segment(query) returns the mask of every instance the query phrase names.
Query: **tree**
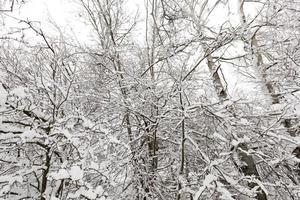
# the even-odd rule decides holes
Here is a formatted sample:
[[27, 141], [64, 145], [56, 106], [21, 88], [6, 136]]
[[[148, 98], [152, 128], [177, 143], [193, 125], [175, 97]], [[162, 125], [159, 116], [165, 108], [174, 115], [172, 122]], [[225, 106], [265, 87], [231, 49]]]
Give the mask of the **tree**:
[[[298, 89], [298, 22], [296, 16], [293, 25], [284, 23], [287, 18], [297, 13], [297, 2], [271, 1], [201, 1], [147, 0], [144, 5], [145, 13], [129, 14], [127, 1], [107, 0], [79, 0], [81, 20], [90, 31], [91, 41], [77, 44], [68, 33], [62, 31], [56, 26], [58, 35], [51, 35], [38, 27], [37, 23], [21, 20], [23, 34], [1, 40], [1, 81], [0, 94], [3, 99], [0, 103], [1, 120], [0, 127], [0, 195], [4, 198], [67, 199], [134, 199], [139, 200], [162, 199], [192, 200], [209, 199], [297, 199], [299, 190], [298, 119], [297, 107]], [[36, 35], [32, 41], [27, 35], [30, 31]]]
[[[1, 70], [5, 77], [1, 83], [6, 99], [1, 106], [1, 190], [1, 197], [6, 198], [35, 198], [39, 199], [60, 198], [76, 198], [80, 196], [91, 198], [100, 197], [103, 193], [102, 185], [93, 186], [94, 181], [84, 182], [94, 176], [96, 169], [91, 169], [88, 165], [89, 161], [83, 161], [92, 153], [95, 143], [89, 144], [94, 133], [93, 124], [89, 119], [82, 115], [78, 106], [74, 104], [77, 84], [76, 80], [80, 67], [78, 60], [81, 56], [67, 44], [63, 37], [56, 39], [49, 39], [42, 30], [37, 27], [31, 22], [25, 22], [33, 32], [39, 36], [42, 42], [32, 47], [25, 42], [20, 44], [21, 50], [9, 43], [1, 53]], [[81, 144], [80, 140], [85, 142]]]

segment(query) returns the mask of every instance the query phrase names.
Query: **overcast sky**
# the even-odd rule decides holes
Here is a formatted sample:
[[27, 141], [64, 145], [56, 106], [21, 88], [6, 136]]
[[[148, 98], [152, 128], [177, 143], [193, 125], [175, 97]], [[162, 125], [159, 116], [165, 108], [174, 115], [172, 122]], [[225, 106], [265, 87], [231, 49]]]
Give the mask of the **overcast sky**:
[[[31, 0], [26, 2], [26, 4], [22, 5], [20, 10], [16, 5], [13, 13], [8, 15], [12, 15], [21, 19], [27, 19], [31, 21], [37, 21], [41, 22], [41, 27], [45, 30], [49, 30], [49, 21], [56, 23], [60, 27], [69, 31], [74, 31], [77, 35], [84, 36], [88, 35], [89, 31], [84, 27], [83, 19], [80, 19], [80, 11], [79, 6], [76, 0]], [[211, 15], [208, 22], [212, 25], [217, 26], [223, 24], [225, 20], [230, 20], [232, 24], [239, 23], [239, 19], [237, 16], [238, 4], [238, 0], [230, 0], [228, 6], [220, 4], [217, 8]], [[145, 11], [144, 0], [126, 0], [124, 6], [127, 15], [134, 16], [137, 11], [139, 11], [139, 21], [143, 21], [145, 17]], [[140, 29], [139, 36], [144, 30], [144, 24], [140, 23], [138, 29]], [[213, 0], [208, 2], [213, 5], [215, 1]], [[0, 0], [0, 1], [4, 2], [6, 0]], [[250, 11], [248, 8], [246, 11]]]
[[[68, 34], [77, 38], [79, 42], [86, 43], [91, 39], [90, 34], [90, 30], [84, 21], [86, 20], [81, 17], [80, 10], [80, 5], [74, 0], [30, 0], [20, 7], [15, 6], [14, 12], [6, 14], [20, 19], [39, 22], [43, 31], [47, 34], [58, 34], [53, 24], [55, 24], [60, 27], [64, 34]], [[229, 20], [231, 24], [236, 25], [240, 23], [238, 12], [239, 0], [230, 0], [228, 5], [224, 5], [220, 4], [209, 17], [208, 26], [220, 26], [227, 20]], [[145, 24], [143, 21], [145, 18], [145, 11], [144, 0], [125, 0], [126, 4], [124, 6], [127, 15], [135, 16], [136, 12], [139, 11], [139, 19], [140, 23], [137, 25], [135, 42], [136, 40], [138, 44], [143, 44], [145, 41], [144, 37], [145, 35]], [[232, 94], [238, 94], [234, 91], [246, 86], [241, 84], [241, 79], [245, 80], [245, 77], [233, 72], [237, 68], [228, 65], [224, 72], [226, 76], [231, 76], [229, 84], [231, 85], [230, 88]], [[20, 26], [19, 21], [7, 18], [5, 21], [7, 27], [11, 27]], [[243, 53], [242, 47], [235, 47], [227, 50], [235, 55], [239, 53]], [[248, 9], [252, 6], [248, 5], [245, 10], [246, 15], [255, 14], [252, 9]], [[213, 6], [215, 1], [209, 1]], [[30, 37], [27, 33], [26, 37]], [[235, 74], [235, 76], [231, 75]]]
[[[49, 32], [53, 26], [49, 22], [55, 23], [58, 26], [63, 29], [64, 33], [69, 33], [74, 32], [78, 36], [80, 36], [82, 40], [86, 40], [89, 34], [89, 31], [84, 23], [84, 19], [80, 18], [80, 6], [77, 0], [29, 0], [19, 8], [16, 5], [14, 11], [15, 12], [7, 14], [22, 19], [27, 19], [31, 21], [36, 21], [41, 23], [41, 28]], [[239, 0], [230, 0], [228, 5], [224, 5], [220, 4], [211, 14], [208, 21], [208, 26], [219, 26], [228, 20], [234, 25], [240, 22], [239, 18], [237, 15], [238, 8], [238, 4]], [[137, 27], [138, 32], [139, 40], [144, 36], [145, 28], [145, 24], [141, 22], [145, 19], [145, 0], [125, 0], [124, 9], [126, 10], [126, 14], [131, 16], [135, 16], [136, 12], [139, 11], [139, 20], [140, 22]], [[246, 15], [254, 13], [248, 5], [246, 10], [245, 8]], [[215, 0], [208, 1], [210, 5], [209, 7], [215, 4]], [[0, 0], [0, 2], [8, 2], [8, 0]], [[6, 23], [11, 23], [6, 18]]]
[[[5, 24], [6, 30], [0, 30], [0, 34], [4, 35], [4, 33], [12, 32], [17, 27], [22, 27], [22, 24], [19, 24], [20, 20], [25, 20], [37, 22], [41, 28], [47, 35], [51, 34], [57, 34], [57, 29], [55, 26], [59, 27], [64, 34], [68, 35], [72, 35], [72, 37], [76, 37], [80, 42], [88, 42], [90, 38], [90, 31], [86, 23], [86, 19], [83, 19], [80, 11], [82, 10], [76, 0], [30, 0], [20, 6], [16, 4], [13, 12], [5, 12], [2, 19], [2, 23]], [[145, 9], [143, 5], [143, 0], [126, 0], [124, 5], [124, 9], [126, 9], [126, 14], [133, 16], [139, 11], [140, 15], [139, 21], [143, 21]], [[138, 28], [139, 32], [137, 35], [141, 36], [138, 39], [142, 40], [141, 35], [145, 26], [141, 23], [140, 23]], [[9, 9], [9, 5], [7, 0], [0, 0], [0, 6]], [[27, 32], [25, 37], [29, 37]]]

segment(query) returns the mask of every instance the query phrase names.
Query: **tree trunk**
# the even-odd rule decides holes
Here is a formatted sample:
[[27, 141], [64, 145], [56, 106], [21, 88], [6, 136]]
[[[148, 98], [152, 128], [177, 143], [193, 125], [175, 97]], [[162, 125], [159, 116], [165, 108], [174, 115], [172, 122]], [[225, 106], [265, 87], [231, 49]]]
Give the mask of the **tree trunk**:
[[51, 158], [49, 154], [50, 154], [50, 147], [47, 147], [45, 157], [46, 155], [45, 168], [42, 175], [41, 187], [40, 191], [41, 195], [41, 200], [46, 200], [46, 198], [44, 196], [45, 190], [46, 192], [47, 185], [48, 177], [47, 177], [49, 172], [50, 166], [50, 164]]
[[[240, 167], [241, 172], [246, 176], [254, 176], [255, 178], [260, 180], [260, 176], [257, 169], [255, 162], [252, 156], [247, 153], [248, 151], [248, 147], [246, 143], [240, 143], [238, 146], [237, 151], [239, 159], [245, 164], [244, 166]], [[223, 86], [222, 82], [222, 78], [219, 74], [218, 71], [220, 67], [220, 66], [217, 67], [213, 61], [211, 56], [210, 54], [207, 58], [208, 67], [210, 71], [215, 89], [218, 96], [220, 100], [224, 100], [228, 98], [228, 93], [227, 88]], [[257, 200], [267, 200], [267, 197], [264, 191], [260, 188], [258, 184], [254, 182], [248, 183], [248, 185], [251, 189], [257, 187], [259, 188], [256, 197]], [[229, 108], [233, 115], [233, 116], [237, 116], [234, 113], [235, 113], [234, 109], [232, 106]]]

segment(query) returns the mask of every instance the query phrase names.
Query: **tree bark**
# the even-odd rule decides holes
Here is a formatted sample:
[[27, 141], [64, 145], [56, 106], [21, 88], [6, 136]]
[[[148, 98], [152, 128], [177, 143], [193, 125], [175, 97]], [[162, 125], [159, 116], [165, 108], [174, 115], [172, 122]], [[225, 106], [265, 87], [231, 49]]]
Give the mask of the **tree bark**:
[[[252, 156], [245, 152], [248, 152], [248, 147], [246, 143], [240, 143], [238, 146], [237, 151], [239, 159], [246, 165], [241, 166], [240, 169], [244, 176], [254, 176], [255, 178], [260, 180], [260, 176], [257, 169], [255, 162]], [[221, 82], [222, 78], [219, 74], [218, 71], [219, 65], [218, 68], [214, 62], [213, 63], [212, 57], [210, 54], [207, 58], [208, 67], [210, 71], [215, 89], [218, 96], [220, 100], [224, 100], [228, 98], [228, 93], [227, 88], [223, 86], [222, 81]], [[260, 188], [258, 184], [254, 182], [248, 183], [248, 185], [251, 189], [257, 187], [259, 188], [256, 198], [258, 200], [267, 200], [267, 197], [264, 191]], [[235, 113], [234, 108], [230, 106], [230, 110], [232, 113], [233, 111], [233, 116], [237, 116], [234, 113]]]
[[45, 192], [47, 187], [48, 175], [50, 167], [50, 164], [51, 158], [49, 154], [50, 154], [50, 147], [48, 147], [47, 146], [45, 155], [46, 159], [45, 164], [45, 168], [42, 175], [41, 187], [40, 191], [41, 195], [41, 200], [46, 200], [46, 197], [45, 199], [44, 194]]

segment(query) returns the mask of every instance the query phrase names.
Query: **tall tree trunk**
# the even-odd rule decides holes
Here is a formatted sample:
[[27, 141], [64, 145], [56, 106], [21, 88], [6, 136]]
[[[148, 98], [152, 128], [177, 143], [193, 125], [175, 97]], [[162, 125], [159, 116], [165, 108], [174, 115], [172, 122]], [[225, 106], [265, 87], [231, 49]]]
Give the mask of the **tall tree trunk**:
[[[264, 65], [263, 58], [262, 54], [260, 53], [258, 43], [256, 37], [256, 36], [257, 31], [253, 36], [251, 40], [252, 54], [257, 57], [256, 58], [257, 61], [256, 66], [259, 69], [261, 69], [262, 76], [262, 80], [265, 85], [270, 96], [272, 100], [272, 105], [277, 104], [279, 104], [281, 100], [279, 95], [277, 95], [272, 83], [267, 80], [266, 65]], [[281, 120], [283, 126], [288, 134], [292, 137], [296, 137], [296, 130], [293, 128], [292, 119], [288, 118], [284, 118], [286, 119]], [[300, 178], [300, 164], [298, 164], [297, 167], [296, 172], [299, 176]], [[300, 148], [298, 147], [295, 148], [293, 152], [297, 151], [297, 148]]]
[[[183, 176], [184, 175], [185, 163], [186, 158], [185, 157], [185, 142], [186, 138], [185, 129], [185, 123], [184, 108], [182, 94], [182, 90], [180, 87], [179, 94], [179, 99], [182, 113], [181, 130], [181, 145], [180, 150], [181, 148], [180, 157], [180, 161], [179, 176]], [[180, 180], [179, 179], [178, 188], [177, 200], [180, 200], [182, 195], [180, 194], [182, 187]]]
[[[151, 119], [153, 116], [154, 120], [152, 121], [146, 118], [142, 119], [144, 120], [145, 129], [147, 133], [146, 138], [148, 149], [148, 153], [149, 159], [147, 165], [151, 174], [147, 183], [145, 187], [145, 192], [148, 197], [151, 190], [154, 186], [155, 176], [156, 170], [158, 166], [158, 157], [157, 153], [158, 149], [157, 132], [157, 120], [155, 116], [159, 115], [158, 114], [158, 107], [156, 106], [157, 100], [155, 96], [150, 96], [150, 98], [155, 103], [150, 107]], [[146, 32], [147, 56], [147, 63], [150, 74], [150, 79], [153, 84], [155, 80], [155, 56], [156, 44], [158, 35], [157, 22], [156, 23], [158, 12], [158, 0], [153, 0], [151, 1], [147, 1], [146, 10], [147, 11], [146, 18]], [[155, 86], [151, 86], [151, 90], [155, 90]], [[147, 34], [149, 30], [150, 34]], [[144, 200], [148, 198], [144, 197]], [[150, 38], [147, 37], [150, 35]]]
[[[156, 19], [157, 21], [158, 9], [158, 1], [156, 0], [152, 0], [151, 12], [152, 20], [153, 20], [152, 25], [152, 41], [150, 53], [148, 60], [148, 64], [150, 68], [150, 71], [151, 81], [155, 82], [155, 73], [154, 69], [155, 65], [154, 62], [155, 58], [155, 48], [158, 31], [156, 26], [157, 24]], [[152, 158], [152, 171], [153, 171], [157, 168], [158, 162], [157, 153], [158, 149], [157, 136], [157, 131], [156, 129], [157, 125], [154, 125], [152, 131], [152, 135], [149, 139], [149, 149], [150, 155]], [[153, 116], [157, 115], [158, 109], [158, 108], [155, 104], [151, 110], [152, 117]], [[155, 98], [153, 102], [156, 102]]]
[[45, 199], [44, 194], [47, 188], [48, 175], [50, 167], [50, 164], [51, 158], [49, 154], [50, 154], [50, 147], [48, 147], [46, 148], [45, 157], [45, 168], [42, 174], [41, 187], [40, 189], [41, 197], [40, 199], [42, 200], [46, 200], [46, 197]]
[[[266, 86], [268, 93], [270, 96], [272, 100], [272, 104], [279, 104], [280, 102], [280, 95], [276, 94], [275, 88], [273, 86], [272, 82], [268, 81], [267, 78], [267, 70], [266, 66], [263, 61], [263, 57], [261, 51], [260, 53], [258, 42], [256, 38], [256, 35], [259, 29], [257, 29], [257, 30], [254, 34], [251, 39], [251, 45], [252, 55], [255, 56], [256, 63], [254, 63], [257, 68], [256, 70], [258, 70], [261, 74], [263, 84]], [[295, 131], [292, 127], [292, 120], [290, 119], [284, 119], [282, 123], [286, 130], [290, 136], [294, 137], [296, 136]]]
[[[281, 101], [280, 95], [276, 94], [276, 91], [272, 83], [273, 82], [268, 81], [267, 76], [267, 68], [263, 60], [263, 54], [261, 53], [257, 39], [257, 34], [261, 27], [258, 27], [254, 33], [251, 38], [251, 49], [254, 62], [255, 61], [254, 65], [261, 75], [262, 81], [265, 86], [267, 89], [268, 95], [271, 97], [272, 101], [272, 105], [277, 104], [279, 104]], [[293, 137], [296, 137], [296, 130], [293, 129], [292, 119], [288, 118], [287, 119], [283, 119], [282, 123], [288, 134]], [[240, 0], [240, 14], [242, 19], [242, 23], [246, 25], [246, 18], [244, 12], [244, 0]]]
[[[240, 143], [237, 147], [237, 152], [239, 159], [246, 165], [241, 166], [240, 169], [242, 173], [246, 176], [253, 176], [257, 179], [260, 180], [260, 176], [257, 169], [255, 162], [252, 156], [247, 153], [248, 151], [248, 147], [246, 143]], [[213, 83], [216, 90], [216, 92], [220, 100], [224, 100], [228, 98], [228, 94], [227, 87], [224, 87], [222, 83], [222, 79], [223, 77], [220, 76], [221, 72], [218, 71], [221, 70], [220, 66], [217, 66], [212, 59], [212, 55], [208, 55], [207, 58], [208, 67], [211, 74]], [[256, 187], [258, 187], [259, 188], [256, 197], [257, 200], [267, 200], [267, 197], [264, 191], [260, 188], [258, 184], [254, 182], [252, 182], [247, 185], [252, 189]], [[235, 108], [231, 107], [229, 108], [233, 115], [233, 116], [237, 116], [234, 113], [235, 113], [234, 109]], [[223, 80], [224, 83], [226, 81], [224, 80]]]

